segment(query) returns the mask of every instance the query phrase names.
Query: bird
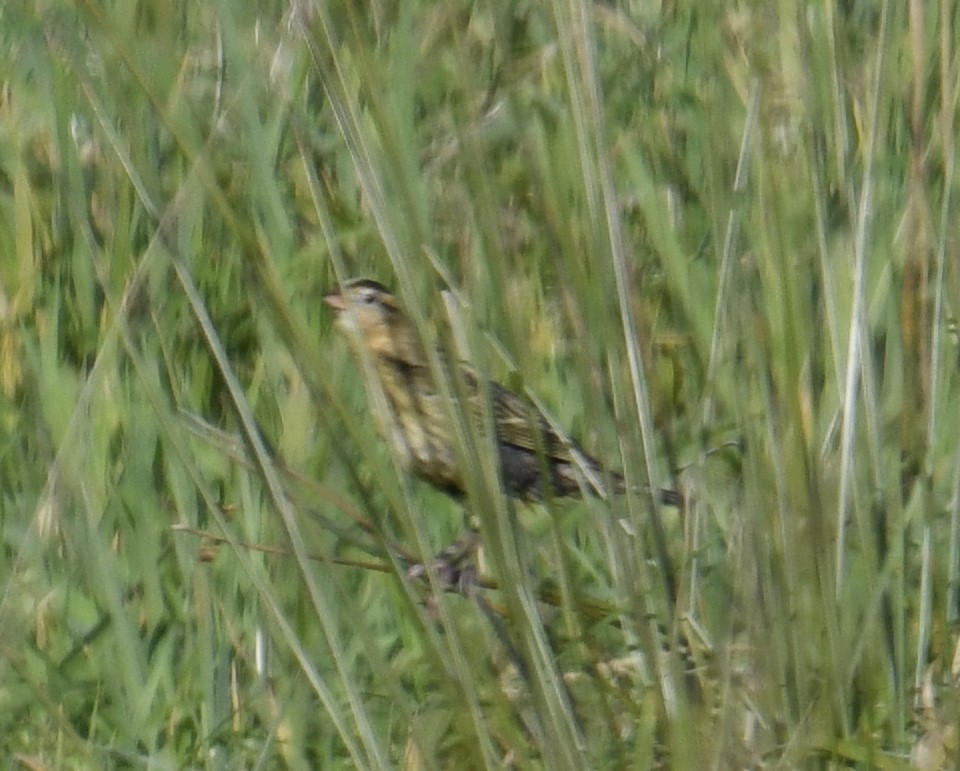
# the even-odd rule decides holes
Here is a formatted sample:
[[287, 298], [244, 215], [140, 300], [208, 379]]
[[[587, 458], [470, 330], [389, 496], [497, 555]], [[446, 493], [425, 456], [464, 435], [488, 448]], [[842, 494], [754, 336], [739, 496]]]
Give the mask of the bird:
[[[437, 386], [423, 342], [395, 296], [382, 284], [369, 278], [353, 278], [324, 296], [325, 303], [335, 312], [335, 328], [366, 348], [387, 403], [387, 421], [380, 431], [392, 442], [405, 469], [455, 498], [464, 497], [466, 485], [442, 392]], [[502, 479], [506, 494], [525, 502], [541, 502], [549, 494], [555, 497], [580, 497], [586, 488], [605, 497], [607, 484], [615, 495], [627, 492], [628, 486], [622, 474], [608, 470], [574, 441], [560, 436], [533, 404], [492, 380], [488, 384]], [[472, 367], [459, 362], [467, 416], [482, 421], [484, 392], [481, 378]], [[661, 504], [681, 507], [684, 498], [675, 490], [661, 489], [658, 496]]]

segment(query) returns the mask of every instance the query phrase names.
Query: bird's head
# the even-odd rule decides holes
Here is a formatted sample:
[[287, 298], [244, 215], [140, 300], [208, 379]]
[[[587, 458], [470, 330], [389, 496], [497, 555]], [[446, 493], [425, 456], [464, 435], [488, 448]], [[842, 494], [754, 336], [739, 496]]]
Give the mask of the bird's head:
[[361, 278], [345, 281], [338, 290], [324, 296], [325, 302], [336, 312], [336, 327], [349, 337], [356, 335], [371, 354], [416, 364], [422, 363], [422, 355], [415, 331], [392, 293], [379, 283], [370, 279]]

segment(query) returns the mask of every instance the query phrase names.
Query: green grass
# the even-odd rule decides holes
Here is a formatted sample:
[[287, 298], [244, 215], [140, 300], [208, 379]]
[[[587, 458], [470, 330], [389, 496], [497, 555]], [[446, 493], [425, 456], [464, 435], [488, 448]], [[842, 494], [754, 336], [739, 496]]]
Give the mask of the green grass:
[[[12, 3], [0, 15], [0, 187], [0, 754], [33, 768], [645, 768], [658, 759], [672, 767], [907, 767], [911, 752], [956, 762], [951, 666], [957, 641], [958, 496], [955, 205], [957, 18], [944, 4], [610, 4], [425, 2], [325, 5], [296, 20], [284, 4], [78, 3]], [[377, 435], [366, 382], [320, 298], [339, 278], [370, 275], [395, 288], [423, 332], [515, 390], [524, 390], [589, 449], [638, 483], [679, 484], [689, 497], [687, 511], [656, 510], [644, 496], [523, 507], [502, 499], [485, 427], [465, 421], [451, 381], [449, 407], [472, 471], [464, 507], [404, 476]], [[408, 580], [403, 554], [429, 556], [459, 535], [465, 514], [480, 521], [495, 625], [476, 601]], [[682, 631], [701, 665], [698, 694], [688, 688], [672, 639]]]

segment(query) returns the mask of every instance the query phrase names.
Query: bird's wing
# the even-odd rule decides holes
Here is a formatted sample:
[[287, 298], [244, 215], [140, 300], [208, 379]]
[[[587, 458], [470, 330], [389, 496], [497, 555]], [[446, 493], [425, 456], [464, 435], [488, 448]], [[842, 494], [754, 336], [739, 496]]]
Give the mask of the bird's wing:
[[[498, 441], [535, 453], [541, 448], [547, 458], [558, 461], [571, 463], [575, 462], [570, 446], [583, 453], [575, 443], [568, 444], [554, 431], [535, 407], [521, 397], [496, 383], [490, 381], [490, 392]], [[471, 409], [478, 420], [483, 414], [481, 402], [482, 395], [476, 371], [467, 365], [461, 365], [464, 381], [470, 392]]]
[[498, 434], [498, 438], [502, 441], [532, 452], [543, 451], [547, 458], [568, 462], [573, 460], [568, 446], [550, 426], [536, 408], [512, 392], [495, 383], [491, 383], [491, 391]]

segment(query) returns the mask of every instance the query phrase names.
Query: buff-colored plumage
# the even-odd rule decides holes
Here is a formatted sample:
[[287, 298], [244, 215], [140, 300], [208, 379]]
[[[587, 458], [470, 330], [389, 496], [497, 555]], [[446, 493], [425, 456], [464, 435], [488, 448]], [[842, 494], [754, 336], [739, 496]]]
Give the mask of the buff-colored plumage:
[[[365, 278], [346, 281], [341, 290], [324, 296], [325, 301], [337, 313], [337, 326], [347, 333], [354, 332], [369, 354], [388, 403], [387, 438], [393, 443], [408, 470], [450, 494], [462, 496], [465, 486], [442, 398], [438, 391], [419, 337], [392, 294], [379, 283]], [[563, 441], [532, 405], [494, 382], [489, 386], [504, 484], [508, 493], [524, 500], [539, 500], [544, 497], [545, 467], [553, 496], [578, 496], [586, 482], [580, 469], [588, 469], [596, 492], [606, 479], [612, 481], [615, 493], [625, 491], [624, 479], [619, 475], [604, 473], [599, 462], [587, 455], [577, 444]], [[473, 369], [460, 365], [469, 414], [481, 419], [483, 393]], [[663, 503], [678, 505], [680, 496], [666, 489], [659, 494]]]

